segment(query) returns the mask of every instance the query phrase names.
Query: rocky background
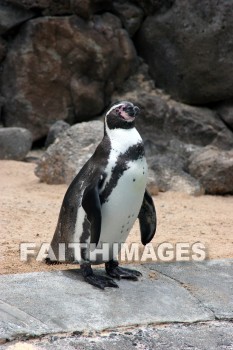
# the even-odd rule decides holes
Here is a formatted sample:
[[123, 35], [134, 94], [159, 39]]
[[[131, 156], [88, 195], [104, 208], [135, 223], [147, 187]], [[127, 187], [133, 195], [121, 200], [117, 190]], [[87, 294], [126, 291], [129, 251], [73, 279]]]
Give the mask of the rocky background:
[[36, 176], [48, 183], [69, 183], [93, 151], [103, 135], [102, 118], [106, 109], [111, 102], [124, 99], [134, 102], [141, 108], [141, 115], [138, 120], [138, 128], [144, 139], [149, 166], [149, 186], [155, 191], [175, 190], [197, 195], [204, 193], [217, 194], [233, 194], [233, 2], [224, 0], [127, 0], [0, 0], [0, 103], [1, 117], [0, 140], [0, 159], [26, 160], [31, 147], [45, 146], [44, 155], [37, 161]]

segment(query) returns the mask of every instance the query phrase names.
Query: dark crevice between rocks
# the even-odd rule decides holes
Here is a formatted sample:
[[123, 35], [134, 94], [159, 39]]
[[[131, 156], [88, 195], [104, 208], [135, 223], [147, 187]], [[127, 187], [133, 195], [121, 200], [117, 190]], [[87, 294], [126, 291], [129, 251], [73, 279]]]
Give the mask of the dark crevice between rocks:
[[40, 153], [43, 151], [45, 151], [45, 145], [46, 139], [47, 137], [45, 136], [33, 142], [30, 153], [25, 157], [24, 162], [31, 163], [33, 163], [38, 164], [40, 160]]
[[43, 136], [45, 137], [41, 137], [40, 139], [34, 141], [32, 145], [32, 150], [44, 148], [45, 147], [45, 143], [46, 139], [47, 136]]
[[[226, 127], [227, 128], [233, 133], [233, 127], [230, 126], [222, 117], [220, 113], [216, 112], [216, 114]], [[233, 135], [232, 136], [233, 138]]]
[[16, 38], [20, 31], [22, 26], [24, 25], [29, 21], [37, 18], [42, 16], [41, 14], [37, 13], [31, 18], [26, 20], [15, 26], [11, 28], [1, 35], [3, 39], [7, 41], [8, 43], [8, 45]]
[[232, 126], [223, 118], [222, 114], [218, 109], [221, 105], [222, 104], [231, 102], [231, 98], [230, 100], [226, 100], [214, 102], [207, 104], [204, 106], [210, 109], [214, 112], [216, 113], [216, 115], [230, 131], [233, 133], [233, 126]]
[[151, 1], [143, 0], [131, 0], [132, 3], [139, 6], [144, 12], [146, 18], [146, 16], [149, 16], [155, 14], [161, 14], [165, 13], [170, 9], [172, 8], [175, 3], [175, 0], [155, 0]]

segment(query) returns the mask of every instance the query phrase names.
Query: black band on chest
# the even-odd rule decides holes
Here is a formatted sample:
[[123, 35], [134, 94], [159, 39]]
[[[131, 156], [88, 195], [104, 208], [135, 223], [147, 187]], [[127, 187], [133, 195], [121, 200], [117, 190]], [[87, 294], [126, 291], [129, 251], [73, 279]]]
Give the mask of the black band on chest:
[[135, 161], [144, 157], [145, 154], [143, 144], [144, 143], [140, 142], [128, 148], [128, 150], [124, 153], [119, 154], [115, 167], [112, 170], [111, 178], [110, 179], [106, 184], [104, 189], [100, 195], [100, 198], [101, 204], [105, 203], [115, 187], [117, 186], [119, 180], [122, 175], [129, 167], [128, 163], [131, 161]]

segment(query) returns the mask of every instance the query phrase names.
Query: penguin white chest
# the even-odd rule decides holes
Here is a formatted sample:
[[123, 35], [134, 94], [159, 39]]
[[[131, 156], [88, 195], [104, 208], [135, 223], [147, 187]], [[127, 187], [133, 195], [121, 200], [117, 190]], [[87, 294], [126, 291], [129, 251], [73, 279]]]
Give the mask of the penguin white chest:
[[111, 244], [116, 243], [121, 243], [125, 242], [130, 230], [138, 216], [144, 196], [147, 178], [147, 164], [144, 156], [134, 161], [129, 161], [125, 170], [119, 177], [106, 202], [102, 206], [101, 210], [102, 214], [102, 221], [101, 228], [100, 243], [107, 243]]

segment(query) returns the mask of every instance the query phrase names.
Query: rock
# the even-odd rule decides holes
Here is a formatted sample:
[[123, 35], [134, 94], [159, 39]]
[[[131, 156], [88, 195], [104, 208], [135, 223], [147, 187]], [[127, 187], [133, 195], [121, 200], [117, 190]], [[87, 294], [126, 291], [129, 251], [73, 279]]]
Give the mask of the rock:
[[64, 121], [60, 120], [56, 122], [50, 127], [45, 143], [45, 146], [46, 148], [54, 142], [57, 137], [59, 137], [59, 135], [70, 127], [70, 124], [69, 124]]
[[70, 4], [70, 0], [7, 0], [8, 2], [24, 9], [38, 11], [41, 11], [37, 13], [44, 15], [45, 16], [63, 15], [72, 14], [72, 10]]
[[167, 143], [157, 145], [147, 140], [145, 143], [146, 155], [150, 171], [149, 174], [149, 184], [155, 184], [159, 191], [164, 192], [170, 190], [172, 191], [183, 192], [196, 196], [204, 194], [204, 189], [201, 184], [186, 171], [188, 158], [193, 152], [200, 148], [193, 145], [187, 145], [175, 140], [172, 140]]
[[156, 12], [163, 12], [170, 8], [173, 4], [175, 0], [130, 0], [134, 3], [141, 7], [146, 15], [151, 15]]
[[[103, 136], [103, 123], [99, 121], [90, 122], [77, 124], [64, 131], [45, 152], [39, 161], [35, 173], [41, 180], [49, 184], [70, 183], [81, 168], [93, 153], [97, 145], [101, 140]], [[162, 154], [152, 155], [157, 145], [149, 145], [147, 141], [145, 145], [149, 168], [149, 173], [147, 186], [150, 192], [155, 195], [160, 191], [165, 191], [170, 190], [184, 192], [194, 195], [199, 195], [205, 193], [199, 182], [193, 178], [183, 170], [185, 162], [185, 158], [184, 154], [188, 155], [194, 152], [186, 146], [182, 146], [177, 143], [172, 142], [164, 148]], [[180, 155], [177, 151], [180, 146]]]
[[5, 100], [1, 95], [0, 98], [0, 122], [2, 125], [2, 108], [4, 105]]
[[170, 191], [188, 193], [186, 194], [197, 196], [204, 195], [205, 191], [203, 187], [198, 180], [197, 180], [177, 166], [171, 166], [168, 162], [168, 157], [159, 158], [153, 160], [154, 164], [151, 170], [151, 177], [156, 185], [159, 191], [162, 192]]
[[204, 194], [205, 188], [202, 183], [189, 172], [188, 161], [191, 155], [209, 144], [217, 146], [223, 150], [233, 148], [233, 137], [232, 133], [220, 119], [214, 110], [207, 108], [190, 106], [176, 102], [159, 90], [154, 88], [153, 83], [149, 79], [145, 65], [141, 65], [138, 71], [127, 80], [122, 89], [113, 95], [113, 100], [128, 100], [133, 102], [139, 106], [141, 111], [137, 121], [137, 126], [143, 138], [150, 170], [149, 183], [156, 186], [161, 191], [165, 191], [169, 190], [185, 192], [190, 194], [197, 195]]
[[2, 62], [6, 55], [7, 49], [7, 45], [6, 41], [2, 38], [0, 38], [0, 63]]
[[[54, 184], [65, 183], [70, 184], [74, 177], [93, 153], [97, 145], [101, 140], [103, 136], [103, 123], [99, 121], [90, 122], [77, 124], [64, 131], [46, 151], [41, 158], [35, 171], [40, 180], [50, 184]], [[189, 193], [195, 195], [199, 195], [204, 193], [202, 186], [184, 170], [186, 162], [189, 156], [197, 147], [190, 145], [188, 146], [172, 141], [163, 148], [160, 145], [160, 153], [155, 151], [159, 147], [146, 140], [145, 145], [149, 168], [149, 173], [147, 187], [154, 196], [160, 191], [164, 191], [171, 190]]]
[[189, 143], [195, 144], [201, 146], [205, 146], [211, 144], [223, 149], [229, 149], [233, 147], [233, 134], [226, 126], [218, 117], [215, 112], [210, 109], [202, 107], [194, 107], [178, 103], [174, 101], [169, 102], [170, 111], [169, 116], [166, 121], [164, 125], [164, 131], [166, 131], [170, 134], [172, 134], [184, 142]]
[[197, 179], [202, 185], [205, 189], [206, 193], [213, 194], [233, 194], [233, 150], [227, 151], [220, 150], [215, 147], [211, 146], [206, 146], [206, 147], [196, 152], [190, 157], [190, 161], [188, 169], [191, 175]]
[[162, 143], [174, 139], [180, 140], [182, 142], [199, 146], [205, 146], [211, 144], [223, 149], [231, 149], [233, 146], [233, 134], [220, 119], [215, 111], [204, 107], [196, 107], [177, 102], [157, 89], [153, 88], [153, 84], [148, 78], [145, 67], [142, 66], [135, 74], [131, 76], [121, 89], [113, 95], [112, 100], [128, 100], [133, 102], [139, 106], [141, 111], [137, 124], [140, 131], [144, 139]]
[[40, 178], [40, 180], [49, 184], [58, 184], [63, 183], [70, 184], [70, 183], [81, 168], [93, 153], [96, 147], [103, 137], [103, 123], [100, 121], [92, 121], [90, 122], [86, 122], [74, 125], [62, 133], [50, 147], [49, 147], [41, 158], [38, 165], [35, 170], [35, 174]]
[[27, 154], [30, 150], [32, 145], [32, 137], [31, 132], [26, 129], [22, 128], [13, 127], [11, 128], [0, 128], [0, 159], [20, 160], [24, 160]]
[[46, 135], [51, 124], [57, 120], [66, 120], [73, 123], [88, 120], [100, 114], [109, 100], [110, 96], [115, 88], [123, 83], [135, 68], [137, 61], [136, 51], [127, 33], [122, 27], [119, 19], [113, 15], [106, 13], [101, 16], [97, 15], [87, 22], [76, 16], [62, 17], [47, 17], [34, 19], [26, 23], [21, 29], [13, 42], [5, 60], [2, 76], [2, 93], [6, 100], [4, 111], [5, 126], [24, 126], [32, 132], [34, 141]]
[[54, 0], [50, 0], [49, 6], [45, 8], [42, 12], [43, 15], [46, 16], [69, 15], [73, 14], [73, 12], [70, 5], [70, 0], [58, 0], [60, 1]]
[[114, 1], [114, 8], [116, 13], [121, 19], [125, 28], [131, 37], [133, 37], [138, 30], [139, 29], [144, 17], [143, 11], [139, 7], [134, 5], [129, 2], [121, 1], [123, 0], [117, 0], [119, 1]]
[[[80, 116], [78, 115], [85, 116], [92, 116], [94, 110], [99, 112], [103, 110], [104, 106], [104, 82], [95, 81], [91, 82], [85, 77], [78, 79], [75, 75], [71, 80], [70, 86], [72, 99], [72, 103], [74, 104], [74, 109], [75, 115]], [[82, 101], [82, 103], [79, 102]]]
[[2, 0], [0, 4], [0, 35], [4, 34], [5, 33], [11, 29], [32, 18], [35, 17], [35, 12], [31, 11], [27, 11], [19, 7], [16, 7], [10, 4], [6, 1]]
[[159, 191], [159, 188], [155, 178], [154, 173], [150, 168], [148, 172], [147, 184], [147, 188], [149, 192], [152, 196], [158, 195]]
[[232, 41], [233, 29], [232, 15], [233, 9], [233, 3], [225, 0], [216, 1], [208, 0], [200, 1], [194, 0], [188, 1], [175, 1], [172, 7], [164, 11], [156, 13], [147, 17], [138, 33], [136, 44], [139, 53], [146, 61], [149, 65], [151, 74], [155, 80], [156, 86], [163, 89], [175, 99], [191, 104], [207, 104], [211, 102], [224, 100], [233, 96], [233, 66], [232, 55], [233, 45]]
[[216, 109], [216, 111], [218, 115], [231, 130], [233, 133], [233, 100], [229, 100], [231, 101], [228, 101], [220, 103]]
[[93, 14], [97, 13], [110, 11], [112, 8], [112, 0], [70, 0], [71, 7], [73, 11], [77, 16], [82, 17], [85, 19], [89, 19]]
[[7, 0], [9, 4], [10, 3], [19, 6], [26, 9], [43, 9], [48, 8], [51, 2], [51, 0]]

